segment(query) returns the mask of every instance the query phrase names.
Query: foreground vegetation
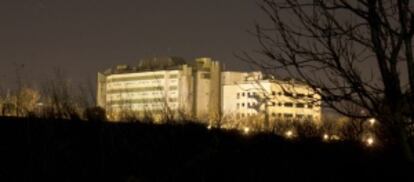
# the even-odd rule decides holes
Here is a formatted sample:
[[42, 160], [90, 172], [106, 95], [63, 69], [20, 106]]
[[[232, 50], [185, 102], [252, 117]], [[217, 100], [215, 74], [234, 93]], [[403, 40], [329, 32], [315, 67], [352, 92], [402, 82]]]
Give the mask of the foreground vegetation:
[[411, 166], [393, 155], [392, 147], [366, 147], [358, 143], [342, 141], [325, 143], [320, 138], [298, 139], [288, 139], [268, 134], [244, 134], [237, 131], [222, 131], [213, 129], [209, 130], [205, 126], [189, 122], [172, 124], [158, 125], [139, 123], [124, 123], [90, 122], [71, 120], [57, 120], [14, 118], [2, 117], [0, 121], [0, 181], [42, 181], [46, 180], [63, 181], [174, 181], [274, 181], [285, 179], [297, 181], [338, 181], [388, 179], [392, 181], [409, 177]]

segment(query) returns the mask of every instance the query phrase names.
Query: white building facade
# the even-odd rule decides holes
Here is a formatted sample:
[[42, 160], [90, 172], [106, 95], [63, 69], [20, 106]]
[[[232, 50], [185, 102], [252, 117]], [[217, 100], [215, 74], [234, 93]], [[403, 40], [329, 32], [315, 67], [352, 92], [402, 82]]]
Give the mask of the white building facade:
[[122, 65], [98, 74], [98, 89], [97, 97], [98, 105], [106, 110], [108, 120], [119, 120], [126, 116], [131, 115], [138, 118], [150, 117], [157, 121], [182, 118], [193, 119], [214, 124], [218, 122], [225, 127], [238, 127], [252, 121], [266, 125], [277, 120], [293, 120], [320, 121], [321, 115], [321, 98], [315, 91], [305, 84], [291, 80], [285, 81], [265, 77], [261, 72], [246, 72], [222, 71], [219, 62], [207, 57], [195, 59], [192, 63], [188, 63], [184, 59], [175, 57], [157, 57], [152, 59], [141, 60], [137, 66], [133, 67]]
[[197, 66], [191, 65], [181, 58], [171, 57], [158, 57], [147, 60], [142, 60], [137, 67], [131, 67], [122, 65], [113, 70], [109, 70], [104, 73], [98, 73], [98, 90], [97, 97], [98, 105], [106, 110], [107, 116], [110, 120], [118, 120], [130, 116], [140, 118], [149, 117], [157, 121], [166, 119], [189, 118], [205, 118], [213, 113], [219, 114], [220, 102], [219, 95], [211, 92], [211, 88], [219, 86], [219, 82], [215, 80], [212, 75], [220, 73], [218, 62], [208, 58], [200, 58], [196, 60]]
[[[253, 73], [242, 76], [240, 80], [223, 81], [222, 92], [222, 106], [223, 120], [227, 121], [228, 127], [240, 127], [240, 125], [250, 125], [253, 123], [248, 123], [254, 120], [264, 124], [273, 124], [271, 123], [286, 120], [298, 120], [319, 122], [321, 118], [321, 97], [311, 88], [305, 84], [296, 82], [292, 80], [284, 81], [273, 79], [265, 79], [260, 73], [254, 72]], [[223, 73], [223, 77], [227, 75], [227, 78], [234, 78], [234, 75], [240, 75], [240, 73]], [[229, 76], [233, 74], [233, 77]], [[235, 123], [231, 121], [237, 121]]]

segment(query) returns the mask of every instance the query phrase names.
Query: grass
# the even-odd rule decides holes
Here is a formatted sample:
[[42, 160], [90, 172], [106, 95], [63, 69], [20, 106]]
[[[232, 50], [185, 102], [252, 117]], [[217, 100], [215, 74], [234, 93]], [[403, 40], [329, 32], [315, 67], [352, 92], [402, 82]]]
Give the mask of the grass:
[[408, 171], [413, 170], [412, 166], [405, 164], [394, 157], [392, 149], [380, 148], [367, 148], [357, 143], [349, 142], [323, 143], [320, 138], [291, 140], [268, 134], [244, 135], [236, 131], [207, 130], [205, 126], [191, 123], [158, 125], [135, 123], [107, 123], [59, 120], [49, 120], [22, 118], [0, 118], [0, 181], [117, 181], [141, 182], [150, 181], [285, 181], [347, 181], [364, 180], [369, 181], [389, 179], [395, 181], [411, 175]]

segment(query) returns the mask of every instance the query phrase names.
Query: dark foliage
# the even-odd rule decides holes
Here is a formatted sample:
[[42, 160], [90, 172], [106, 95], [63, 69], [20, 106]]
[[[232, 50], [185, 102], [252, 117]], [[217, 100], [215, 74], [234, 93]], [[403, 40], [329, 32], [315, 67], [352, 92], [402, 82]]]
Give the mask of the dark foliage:
[[205, 126], [191, 123], [158, 125], [132, 123], [84, 122], [80, 121], [0, 118], [0, 181], [128, 181], [133, 182], [140, 181], [277, 181], [281, 180], [290, 181], [371, 181], [382, 179], [389, 181], [400, 181], [412, 166], [402, 163], [400, 159], [390, 157], [393, 151], [384, 149], [367, 148], [353, 142], [322, 143], [319, 138], [286, 140], [277, 136], [264, 134], [252, 135], [243, 135], [236, 131], [207, 130]]
[[105, 121], [106, 119], [106, 114], [105, 109], [104, 109], [100, 107], [93, 107], [85, 109], [84, 114], [84, 118], [85, 118], [89, 121], [97, 122], [101, 121]]

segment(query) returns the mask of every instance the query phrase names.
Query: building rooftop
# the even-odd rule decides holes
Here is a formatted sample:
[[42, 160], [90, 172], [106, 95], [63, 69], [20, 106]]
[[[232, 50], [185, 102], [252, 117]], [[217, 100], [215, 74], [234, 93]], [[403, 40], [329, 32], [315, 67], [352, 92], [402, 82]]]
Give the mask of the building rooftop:
[[136, 71], [145, 71], [164, 70], [175, 69], [182, 65], [188, 64], [185, 59], [184, 59], [180, 57], [153, 57], [151, 58], [141, 59], [138, 64], [136, 68]]
[[114, 74], [131, 73], [141, 71], [148, 71], [167, 70], [171, 70], [178, 69], [183, 65], [188, 64], [186, 60], [184, 58], [178, 57], [170, 57], [164, 56], [166, 57], [154, 57], [142, 59], [139, 60], [137, 65], [135, 66], [123, 65], [118, 65], [114, 68], [107, 70], [103, 73], [107, 75]]

